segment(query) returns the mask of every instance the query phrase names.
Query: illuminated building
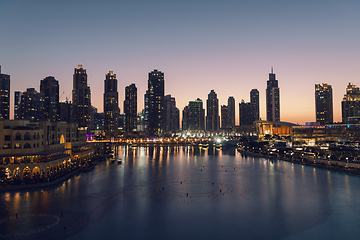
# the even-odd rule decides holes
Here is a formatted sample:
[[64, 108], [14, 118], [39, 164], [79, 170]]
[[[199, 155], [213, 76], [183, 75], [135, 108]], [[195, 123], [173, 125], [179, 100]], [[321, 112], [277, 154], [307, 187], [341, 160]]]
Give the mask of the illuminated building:
[[21, 115], [20, 117], [20, 109], [19, 111], [21, 100], [21, 92], [19, 91], [15, 91], [14, 94], [14, 120], [20, 119]]
[[197, 100], [191, 101], [190, 100], [188, 106], [185, 107], [183, 111], [182, 126], [182, 130], [198, 131], [205, 130], [205, 111], [203, 107], [203, 103], [201, 99], [197, 98]]
[[117, 136], [118, 132], [118, 117], [119, 113], [118, 94], [118, 89], [117, 87], [118, 83], [116, 78], [116, 74], [113, 73], [113, 71], [108, 71], [110, 73], [106, 74], [106, 78], [104, 81], [104, 98], [103, 102], [104, 106], [103, 105], [104, 127], [105, 135], [108, 136]]
[[148, 126], [147, 130], [150, 135], [161, 135], [164, 130], [164, 75], [161, 71], [155, 70], [149, 73], [148, 84]]
[[221, 105], [221, 129], [225, 129], [229, 128], [229, 121], [228, 106], [226, 105]]
[[0, 68], [0, 120], [2, 120], [9, 119], [10, 109], [10, 75], [4, 74], [1, 73], [1, 65]]
[[329, 145], [329, 143], [338, 142], [342, 143], [346, 141], [348, 145], [350, 142], [355, 143], [357, 146], [360, 141], [360, 124], [329, 124], [325, 125], [318, 126], [314, 125], [298, 126], [293, 126], [292, 131], [292, 136], [293, 142], [302, 142], [310, 146], [314, 146], [319, 144], [324, 145]]
[[137, 89], [134, 83], [125, 88], [124, 112], [125, 116], [125, 132], [136, 132], [137, 130]]
[[263, 138], [266, 135], [272, 135], [284, 136], [289, 136], [293, 133], [293, 128], [298, 125], [292, 123], [286, 122], [279, 122], [267, 121], [259, 120], [254, 122], [254, 125], [256, 129], [256, 132], [259, 138]]
[[165, 114], [164, 121], [164, 128], [165, 132], [176, 132], [178, 129], [179, 131], [179, 110], [176, 106], [176, 102], [174, 97], [171, 97], [171, 95], [166, 95], [164, 98], [164, 116]]
[[0, 162], [5, 171], [5, 181], [12, 181], [28, 179], [35, 179], [47, 182], [48, 178], [57, 177], [69, 172], [78, 163], [82, 163], [88, 160], [93, 156], [94, 152], [92, 144], [86, 143], [86, 132], [84, 128], [77, 128], [77, 124], [72, 123], [43, 121], [37, 122], [31, 122], [28, 120], [5, 120], [0, 122], [0, 156]]
[[207, 108], [206, 125], [206, 130], [214, 132], [219, 130], [220, 128], [219, 106], [218, 102], [217, 95], [214, 90], [210, 90], [212, 91], [208, 94], [207, 104]]
[[85, 127], [90, 128], [92, 119], [91, 118], [92, 113], [91, 98], [91, 93], [90, 88], [87, 84], [87, 74], [85, 70], [80, 63], [78, 66], [79, 67], [74, 69], [73, 79], [72, 102], [72, 114], [73, 122], [78, 124], [79, 127]]
[[60, 102], [59, 105], [59, 113], [60, 121], [64, 121], [68, 123], [71, 123], [72, 121], [72, 115], [71, 117], [72, 111], [72, 103], [70, 102], [66, 99], [66, 101]]
[[315, 84], [315, 96], [316, 118], [316, 122], [322, 125], [333, 123], [333, 106], [332, 93], [332, 89], [331, 85], [327, 84]]
[[348, 118], [355, 117], [360, 117], [360, 91], [358, 87], [352, 83], [348, 83], [350, 84], [347, 86], [346, 93], [342, 101], [342, 123], [346, 123], [348, 122]]
[[53, 77], [51, 75], [40, 81], [40, 93], [42, 94], [43, 100], [44, 111], [43, 112], [44, 116], [43, 119], [52, 121], [53, 122], [58, 121], [60, 120], [59, 113], [60, 112], [59, 105], [59, 84], [57, 80]]
[[269, 73], [269, 80], [267, 81], [266, 98], [267, 115], [266, 116], [267, 121], [273, 121], [277, 122], [280, 121], [280, 100], [278, 82], [274, 73], [273, 72], [273, 68], [271, 68], [271, 73]]
[[240, 104], [239, 102], [239, 119], [240, 117], [239, 125], [241, 126], [248, 125], [252, 125], [254, 120], [253, 121], [253, 117], [252, 106], [250, 102], [245, 102], [243, 99]]
[[228, 99], [228, 106], [227, 104], [228, 114], [229, 123], [228, 127], [232, 129], [233, 130], [235, 130], [235, 101], [234, 97], [230, 96]]
[[21, 94], [20, 101], [20, 106], [18, 110], [19, 114], [19, 119], [25, 120], [29, 120], [34, 122], [42, 120], [44, 120], [44, 111], [43, 98], [42, 94], [36, 91], [35, 88], [28, 88], [26, 91]]
[[260, 119], [259, 108], [259, 91], [256, 89], [252, 89], [250, 93], [250, 101], [252, 112], [253, 117], [253, 121], [256, 121]]

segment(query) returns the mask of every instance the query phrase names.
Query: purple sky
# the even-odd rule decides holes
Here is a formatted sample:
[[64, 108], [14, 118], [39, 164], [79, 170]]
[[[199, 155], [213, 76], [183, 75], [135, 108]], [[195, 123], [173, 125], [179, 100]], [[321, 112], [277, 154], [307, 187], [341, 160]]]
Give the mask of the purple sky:
[[[120, 106], [122, 113], [125, 87], [134, 82], [138, 89], [138, 112], [143, 108], [143, 96], [147, 87], [148, 72], [157, 69], [165, 73], [165, 92], [175, 97], [180, 111], [192, 100], [200, 97], [205, 103], [211, 88], [217, 93], [221, 104], [227, 104], [228, 96], [234, 96], [236, 101], [236, 123], [238, 124], [238, 103], [243, 99], [248, 102], [251, 89], [256, 88], [260, 91], [260, 117], [265, 120], [265, 90], [271, 66], [279, 81], [281, 120], [302, 124], [308, 121], [315, 121], [314, 89], [316, 83], [330, 83], [333, 87], [334, 111], [334, 121], [341, 121], [341, 101], [349, 81], [359, 86], [360, 46], [360, 1], [277, 1], [141, 1], [28, 1], [0, 1], [0, 63], [3, 73], [11, 74], [11, 106], [13, 106], [13, 91], [24, 91], [29, 87], [34, 87], [39, 91], [40, 80], [50, 75], [60, 81], [61, 100], [71, 96], [73, 70], [80, 62], [87, 71], [92, 94], [92, 104], [102, 113], [105, 74], [112, 70], [117, 74]], [[11, 119], [13, 116], [13, 107], [11, 107]]]

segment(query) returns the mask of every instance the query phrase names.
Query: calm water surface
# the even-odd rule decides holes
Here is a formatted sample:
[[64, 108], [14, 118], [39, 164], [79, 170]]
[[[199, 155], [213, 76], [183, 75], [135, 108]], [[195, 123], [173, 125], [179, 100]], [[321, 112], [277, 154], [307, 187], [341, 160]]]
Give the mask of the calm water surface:
[[1, 192], [0, 237], [6, 239], [191, 239], [357, 239], [360, 234], [360, 177], [281, 161], [241, 155], [235, 149], [223, 150], [182, 147], [141, 147], [134, 149], [119, 147], [117, 151], [119, 156], [123, 160], [123, 164], [100, 162], [93, 171], [75, 176], [63, 183], [47, 188], [25, 191]]

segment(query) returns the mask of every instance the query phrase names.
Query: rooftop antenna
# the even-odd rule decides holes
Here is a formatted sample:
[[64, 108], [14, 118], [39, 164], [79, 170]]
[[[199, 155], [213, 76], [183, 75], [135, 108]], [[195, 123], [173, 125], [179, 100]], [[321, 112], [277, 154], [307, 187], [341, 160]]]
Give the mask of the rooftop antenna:
[[271, 74], [273, 74], [273, 67], [271, 67]]

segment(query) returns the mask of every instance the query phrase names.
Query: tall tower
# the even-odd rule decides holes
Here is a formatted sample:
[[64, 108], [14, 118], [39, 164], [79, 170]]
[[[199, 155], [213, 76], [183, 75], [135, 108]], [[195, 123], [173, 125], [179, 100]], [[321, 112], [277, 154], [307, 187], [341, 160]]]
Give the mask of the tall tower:
[[164, 77], [164, 73], [155, 69], [155, 70], [149, 73], [148, 84], [148, 107], [149, 111], [148, 116], [148, 128], [147, 130], [150, 135], [159, 135], [163, 133], [164, 129]]
[[21, 119], [20, 112], [19, 108], [20, 110], [21, 96], [21, 92], [19, 91], [15, 91], [14, 94], [14, 120]]
[[220, 127], [219, 107], [217, 96], [217, 95], [214, 90], [210, 90], [212, 91], [208, 94], [207, 104], [207, 108], [206, 125], [206, 130], [209, 131], [218, 131]]
[[104, 81], [104, 98], [103, 102], [104, 106], [103, 105], [104, 117], [104, 127], [105, 135], [108, 136], [117, 136], [118, 124], [119, 105], [118, 102], [118, 94], [116, 74], [113, 73], [113, 71], [108, 71], [110, 72], [106, 74], [106, 78]]
[[179, 130], [179, 110], [176, 106], [176, 103], [175, 98], [170, 95], [166, 95], [164, 98], [164, 128], [165, 132], [174, 132], [178, 130]]
[[0, 66], [0, 120], [9, 119], [10, 101], [10, 75], [4, 74], [1, 73], [1, 64]]
[[245, 102], [243, 99], [240, 104], [239, 102], [239, 116], [240, 120], [239, 122], [240, 126], [247, 125], [252, 125], [253, 123], [253, 116], [252, 107], [250, 102]]
[[269, 73], [269, 79], [267, 82], [266, 96], [267, 116], [267, 121], [273, 121], [277, 122], [280, 121], [280, 100], [278, 82], [274, 73], [273, 72], [273, 68], [271, 68], [271, 73]]
[[228, 107], [227, 105], [228, 112], [229, 126], [227, 126], [233, 130], [235, 130], [235, 101], [234, 97], [230, 96], [228, 99]]
[[328, 124], [333, 123], [333, 107], [332, 92], [332, 88], [330, 84], [315, 84], [315, 97], [316, 117], [316, 122], [320, 123], [320, 125], [324, 125]]
[[42, 94], [44, 107], [44, 114], [43, 119], [49, 120], [53, 122], [58, 121], [60, 120], [59, 111], [60, 113], [59, 104], [59, 84], [57, 80], [53, 77], [51, 75], [40, 81], [40, 93]]
[[226, 105], [221, 105], [221, 129], [224, 129], [229, 128], [229, 121], [228, 106]]
[[21, 97], [19, 110], [20, 114], [20, 119], [28, 120], [33, 121], [39, 121], [44, 119], [44, 113], [43, 96], [42, 94], [38, 92], [33, 88], [29, 88], [26, 90], [27, 91], [22, 93]]
[[125, 114], [125, 132], [133, 132], [137, 130], [137, 89], [134, 83], [125, 88], [124, 112]]
[[359, 87], [355, 87], [357, 86], [352, 83], [349, 83], [346, 89], [346, 93], [341, 103], [342, 105], [342, 123], [348, 123], [350, 117], [360, 117], [360, 92]]
[[86, 127], [91, 128], [91, 117], [92, 113], [91, 98], [91, 93], [90, 88], [87, 84], [87, 74], [85, 70], [80, 63], [78, 66], [79, 67], [74, 69], [73, 80], [72, 103], [73, 104], [72, 111], [73, 122], [78, 124], [79, 127]]
[[252, 89], [250, 93], [250, 101], [253, 118], [253, 121], [256, 121], [260, 119], [259, 116], [259, 91], [256, 89]]

